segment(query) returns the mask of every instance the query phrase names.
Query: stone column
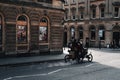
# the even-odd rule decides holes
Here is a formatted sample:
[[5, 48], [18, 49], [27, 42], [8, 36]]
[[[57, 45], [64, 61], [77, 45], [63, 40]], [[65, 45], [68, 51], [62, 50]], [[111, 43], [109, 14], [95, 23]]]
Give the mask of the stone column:
[[78, 6], [79, 2], [80, 1], [76, 0], [76, 19], [78, 19]]
[[83, 29], [84, 27], [83, 31], [84, 29], [83, 34], [83, 44], [84, 46], [86, 42], [86, 38], [89, 38], [90, 40], [89, 33], [89, 26], [88, 22], [85, 22], [84, 25]]
[[112, 16], [112, 1], [114, 0], [106, 0], [106, 7], [105, 11], [106, 9], [105, 13], [106, 15], [105, 14], [106, 18], [111, 18]]
[[107, 26], [105, 33], [105, 40], [106, 42], [104, 43], [109, 44], [111, 43], [113, 38], [112, 27], [113, 27], [112, 24], [108, 23], [110, 24], [105, 25]]
[[67, 36], [67, 41], [68, 43], [71, 38], [70, 31], [70, 27], [71, 26], [67, 25], [67, 34], [68, 38]]
[[96, 30], [96, 47], [99, 47], [99, 27], [98, 26], [100, 25], [97, 25]]
[[68, 20], [72, 19], [71, 18], [71, 8], [70, 10], [71, 6], [70, 3], [72, 2], [68, 1], [69, 8], [68, 11]]
[[89, 19], [90, 15], [90, 0], [85, 0], [85, 19]]
[[78, 26], [76, 22], [74, 26], [75, 26], [75, 39], [78, 39]]

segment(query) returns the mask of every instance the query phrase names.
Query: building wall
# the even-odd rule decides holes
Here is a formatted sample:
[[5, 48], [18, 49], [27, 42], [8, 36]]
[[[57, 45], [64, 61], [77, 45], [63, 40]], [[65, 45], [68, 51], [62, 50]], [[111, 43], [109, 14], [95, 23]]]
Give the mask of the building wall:
[[[79, 27], [82, 27], [83, 29], [83, 38], [80, 39], [81, 42], [82, 40], [84, 47], [86, 44], [86, 38], [90, 39], [89, 40], [89, 46], [92, 47], [99, 47], [101, 44], [101, 47], [107, 47], [107, 45], [112, 43], [115, 39], [116, 44], [119, 44], [119, 45], [115, 45], [116, 47], [120, 47], [120, 18], [120, 1], [118, 0], [115, 1], [111, 0], [75, 0], [74, 4], [72, 1], [74, 0], [71, 0], [71, 2], [68, 0], [64, 0], [66, 1], [64, 5], [65, 10], [65, 15], [64, 20], [65, 18], [64, 25], [65, 29], [67, 29], [67, 43], [70, 41], [71, 37], [70, 33], [71, 34], [70, 30], [72, 26], [73, 27], [75, 28], [75, 38], [78, 39], [79, 39], [80, 34], [79, 33]], [[119, 16], [115, 17], [115, 7], [117, 7], [118, 11], [118, 15]], [[91, 33], [92, 28], [95, 33], [92, 33], [96, 36], [95, 37], [94, 39], [91, 39], [92, 35], [91, 36], [92, 32]], [[104, 36], [104, 40], [103, 37], [101, 40], [99, 33], [99, 32], [102, 28], [102, 37]], [[101, 18], [101, 8], [105, 9], [104, 10], [104, 11]], [[95, 17], [93, 17], [93, 9], [95, 9]], [[115, 28], [116, 26], [119, 26], [116, 29], [118, 29], [116, 32]], [[118, 35], [118, 39], [114, 36], [117, 35]], [[83, 14], [83, 18], [81, 18], [81, 14]], [[75, 16], [73, 19], [74, 14]], [[75, 14], [74, 12], [75, 10]], [[81, 13], [82, 12], [84, 13]]]
[[[3, 1], [4, 2], [0, 2], [0, 16], [2, 16], [1, 24], [2, 28], [2, 41], [1, 45], [0, 45], [2, 49], [0, 50], [1, 54], [8, 55], [13, 54], [30, 53], [38, 53], [42, 54], [45, 52], [50, 52], [51, 54], [54, 52], [62, 53], [63, 39], [63, 35], [62, 30], [63, 32], [63, 27], [61, 22], [63, 18], [64, 12], [62, 8], [54, 8], [53, 6], [51, 7], [42, 6], [38, 7], [39, 6], [34, 6], [34, 2], [32, 7], [32, 5], [27, 5], [23, 6], [23, 5], [11, 3], [6, 3]], [[27, 26], [26, 33], [27, 36], [26, 43], [18, 43], [17, 29], [19, 25], [22, 26]], [[43, 41], [39, 39], [40, 33], [40, 26], [43, 27], [43, 26], [46, 27], [47, 25], [47, 41]], [[18, 21], [21, 16], [27, 17], [26, 18], [24, 23], [24, 21], [22, 22]], [[40, 21], [44, 18], [47, 19], [47, 24], [44, 24], [44, 20], [43, 22]], [[37, 5], [39, 5], [38, 3]]]

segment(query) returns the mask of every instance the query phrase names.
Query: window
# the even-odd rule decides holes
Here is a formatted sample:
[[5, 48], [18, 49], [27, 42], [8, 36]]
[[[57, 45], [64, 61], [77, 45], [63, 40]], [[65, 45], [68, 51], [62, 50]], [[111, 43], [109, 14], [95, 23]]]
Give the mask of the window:
[[75, 28], [73, 27], [71, 27], [71, 32], [70, 30], [71, 34], [71, 38], [74, 37], [75, 39]]
[[68, 17], [67, 13], [65, 13], [65, 14], [65, 18], [67, 21]]
[[17, 33], [16, 31], [17, 39], [17, 43], [20, 44], [26, 44], [28, 39], [26, 38], [28, 38], [27, 35], [27, 18], [23, 15], [19, 17], [18, 16], [17, 27]]
[[71, 10], [72, 14], [72, 18], [73, 20], [76, 19], [76, 8], [74, 6]]
[[77, 0], [80, 2], [84, 2], [84, 0]]
[[0, 15], [0, 45], [2, 45], [2, 17]]
[[93, 8], [92, 11], [92, 16], [91, 14], [92, 18], [96, 18], [96, 8]]
[[79, 39], [83, 39], [83, 28], [81, 26], [79, 29]]
[[65, 0], [65, 4], [68, 4], [68, 0]]
[[75, 3], [75, 0], [73, 0], [73, 3]]
[[84, 18], [84, 14], [82, 10], [80, 13], [80, 19], [83, 19]]
[[90, 35], [91, 39], [91, 40], [95, 40], [95, 36], [96, 38], [95, 33], [96, 35], [95, 27], [91, 27], [90, 31], [91, 33], [91, 37]]
[[102, 8], [101, 9], [100, 17], [103, 18], [104, 18], [105, 14], [105, 10], [106, 9]]
[[72, 18], [74, 21], [75, 17], [75, 14], [73, 14]]
[[65, 18], [67, 21], [68, 17], [68, 9], [66, 9], [65, 12]]
[[114, 10], [114, 17], [118, 18], [119, 16], [119, 7], [115, 7]]
[[77, 17], [75, 17], [76, 11], [74, 8], [72, 11], [72, 18], [73, 20]]
[[103, 26], [100, 26], [99, 28], [99, 32], [100, 30], [101, 32], [100, 40], [105, 40], [105, 30]]
[[40, 20], [39, 33], [39, 41], [42, 42], [48, 42], [48, 21], [45, 17]]

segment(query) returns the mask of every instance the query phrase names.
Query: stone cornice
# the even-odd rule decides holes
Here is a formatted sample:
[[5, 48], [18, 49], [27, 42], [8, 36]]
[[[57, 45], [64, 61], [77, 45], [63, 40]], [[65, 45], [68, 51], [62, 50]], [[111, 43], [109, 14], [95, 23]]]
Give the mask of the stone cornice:
[[15, 0], [0, 0], [0, 3], [8, 4], [20, 6], [27, 7], [31, 7], [38, 8], [49, 9], [58, 10], [62, 10], [65, 11], [62, 9], [52, 7], [44, 6], [41, 4], [34, 2], [27, 2]]
[[112, 5], [115, 6], [120, 6], [120, 2], [113, 2]]

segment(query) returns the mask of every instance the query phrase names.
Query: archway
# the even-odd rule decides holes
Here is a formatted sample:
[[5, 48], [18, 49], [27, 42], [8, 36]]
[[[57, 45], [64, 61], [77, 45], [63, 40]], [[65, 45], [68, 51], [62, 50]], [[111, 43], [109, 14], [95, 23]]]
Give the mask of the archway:
[[20, 17], [19, 15], [17, 19], [16, 30], [16, 41], [17, 45], [16, 43], [17, 47], [16, 50], [19, 51], [25, 51], [25, 52], [29, 50], [29, 29], [28, 25], [29, 27], [28, 22], [28, 17], [27, 19], [26, 15], [20, 15]]
[[65, 26], [64, 31], [64, 36], [63, 40], [64, 38], [63, 42], [63, 46], [66, 47], [67, 45], [67, 28]]
[[50, 29], [49, 18], [46, 16], [44, 16], [40, 18], [39, 25], [39, 51], [42, 52], [48, 52], [50, 49]]
[[118, 48], [119, 46], [120, 48], [120, 26], [119, 25], [115, 25], [113, 28], [113, 41], [114, 47]]

